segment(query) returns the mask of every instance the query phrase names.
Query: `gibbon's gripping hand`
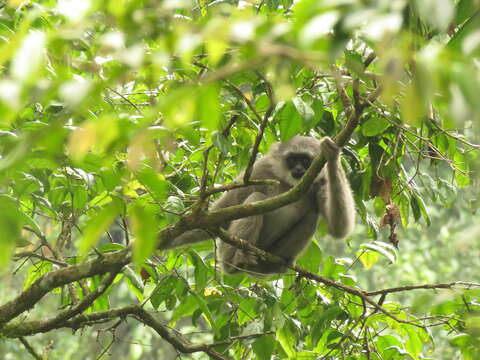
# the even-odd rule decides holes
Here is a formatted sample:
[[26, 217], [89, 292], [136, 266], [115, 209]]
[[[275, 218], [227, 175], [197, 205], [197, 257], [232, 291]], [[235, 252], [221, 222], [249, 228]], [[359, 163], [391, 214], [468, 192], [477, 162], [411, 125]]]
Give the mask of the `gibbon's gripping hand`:
[[338, 161], [341, 151], [341, 147], [340, 147], [329, 137], [324, 137], [321, 141], [320, 148], [321, 146], [321, 151], [325, 158], [328, 162], [334, 162]]

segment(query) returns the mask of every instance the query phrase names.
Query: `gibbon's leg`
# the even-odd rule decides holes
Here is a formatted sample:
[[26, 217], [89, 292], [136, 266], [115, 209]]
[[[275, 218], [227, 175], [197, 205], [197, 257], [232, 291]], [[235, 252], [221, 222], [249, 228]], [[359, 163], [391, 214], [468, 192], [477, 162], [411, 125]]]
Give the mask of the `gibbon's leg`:
[[[216, 244], [218, 244], [218, 253], [223, 269], [227, 273], [234, 273], [242, 269], [248, 268], [249, 263], [257, 264], [257, 259], [254, 254], [238, 249], [224, 242], [221, 241]], [[258, 238], [263, 225], [263, 215], [256, 215], [232, 221], [228, 229], [229, 234], [249, 242], [254, 245], [258, 242]], [[243, 204], [247, 204], [266, 199], [265, 195], [259, 192], [254, 192], [247, 197]]]
[[308, 245], [316, 230], [319, 214], [315, 211], [311, 211], [304, 216], [301, 220], [290, 229], [288, 233], [274, 243], [267, 251], [284, 259], [287, 263], [287, 265], [268, 264], [262, 264], [262, 269], [258, 271], [265, 273], [281, 273], [287, 270], [288, 266], [292, 265], [298, 256]]
[[355, 215], [354, 202], [351, 189], [340, 162], [340, 148], [329, 138], [324, 138], [321, 143], [322, 151], [327, 160], [327, 189], [321, 196], [326, 198], [323, 205], [319, 202], [319, 205], [323, 207], [322, 212], [325, 217], [328, 224], [329, 233], [336, 238], [343, 238], [349, 235], [353, 231]]

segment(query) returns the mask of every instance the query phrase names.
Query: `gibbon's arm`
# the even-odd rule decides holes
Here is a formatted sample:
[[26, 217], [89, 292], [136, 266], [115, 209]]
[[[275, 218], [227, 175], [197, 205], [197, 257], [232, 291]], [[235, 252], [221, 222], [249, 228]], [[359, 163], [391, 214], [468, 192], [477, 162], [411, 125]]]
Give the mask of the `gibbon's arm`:
[[327, 221], [329, 233], [336, 238], [343, 238], [347, 236], [352, 232], [354, 225], [355, 214], [353, 196], [347, 179], [338, 159], [333, 162], [331, 161], [327, 162], [327, 171], [328, 175], [326, 195], [325, 217]]
[[187, 231], [179, 236], [173, 239], [169, 242], [163, 244], [160, 250], [165, 250], [183, 246], [200, 242], [213, 238], [210, 234], [205, 231], [201, 229], [195, 229], [193, 230]]
[[354, 202], [350, 186], [340, 163], [340, 149], [330, 138], [325, 138], [322, 142], [322, 151], [327, 159], [326, 169], [327, 171], [327, 187], [323, 196], [324, 196], [323, 214], [327, 221], [329, 233], [336, 238], [343, 238], [349, 235], [352, 231], [354, 226], [355, 216]]

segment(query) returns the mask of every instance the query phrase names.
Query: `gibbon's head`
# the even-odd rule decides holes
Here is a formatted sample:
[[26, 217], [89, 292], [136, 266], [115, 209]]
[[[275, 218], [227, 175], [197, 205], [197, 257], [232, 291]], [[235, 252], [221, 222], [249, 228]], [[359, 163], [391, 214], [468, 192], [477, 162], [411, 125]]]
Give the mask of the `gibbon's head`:
[[305, 136], [296, 136], [285, 143], [275, 143], [270, 150], [270, 154], [274, 157], [275, 161], [273, 161], [273, 171], [279, 180], [283, 181], [292, 186], [296, 185], [301, 178], [309, 168], [315, 156], [320, 153], [320, 141], [314, 138]]

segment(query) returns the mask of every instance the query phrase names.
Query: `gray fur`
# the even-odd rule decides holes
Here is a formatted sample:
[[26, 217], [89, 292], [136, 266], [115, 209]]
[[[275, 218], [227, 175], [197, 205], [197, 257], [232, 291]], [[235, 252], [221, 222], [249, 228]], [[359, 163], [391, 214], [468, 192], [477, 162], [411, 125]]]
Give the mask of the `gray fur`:
[[[279, 181], [279, 185], [257, 185], [233, 190], [226, 193], [212, 205], [213, 210], [235, 205], [247, 204], [275, 196], [287, 191], [299, 181], [292, 176], [286, 164], [286, 159], [289, 153], [307, 154], [313, 158], [322, 151], [327, 160], [327, 165], [318, 176], [307, 193], [296, 202], [264, 214], [235, 220], [221, 226], [231, 234], [250, 242], [254, 245], [286, 260], [287, 264], [292, 264], [299, 255], [308, 245], [316, 230], [319, 217], [323, 217], [327, 222], [330, 235], [342, 239], [350, 234], [354, 225], [354, 206], [351, 190], [339, 160], [340, 150], [330, 138], [325, 138], [320, 141], [312, 137], [296, 136], [286, 143], [275, 143], [267, 154], [254, 164], [251, 179], [274, 179]], [[244, 271], [258, 275], [285, 272], [286, 267], [265, 263], [254, 254], [234, 247], [217, 239], [217, 256], [224, 272], [229, 273]], [[209, 234], [199, 229], [189, 231], [174, 239], [168, 248], [176, 247], [202, 241], [210, 238]], [[238, 176], [237, 181], [242, 181], [243, 173]]]

